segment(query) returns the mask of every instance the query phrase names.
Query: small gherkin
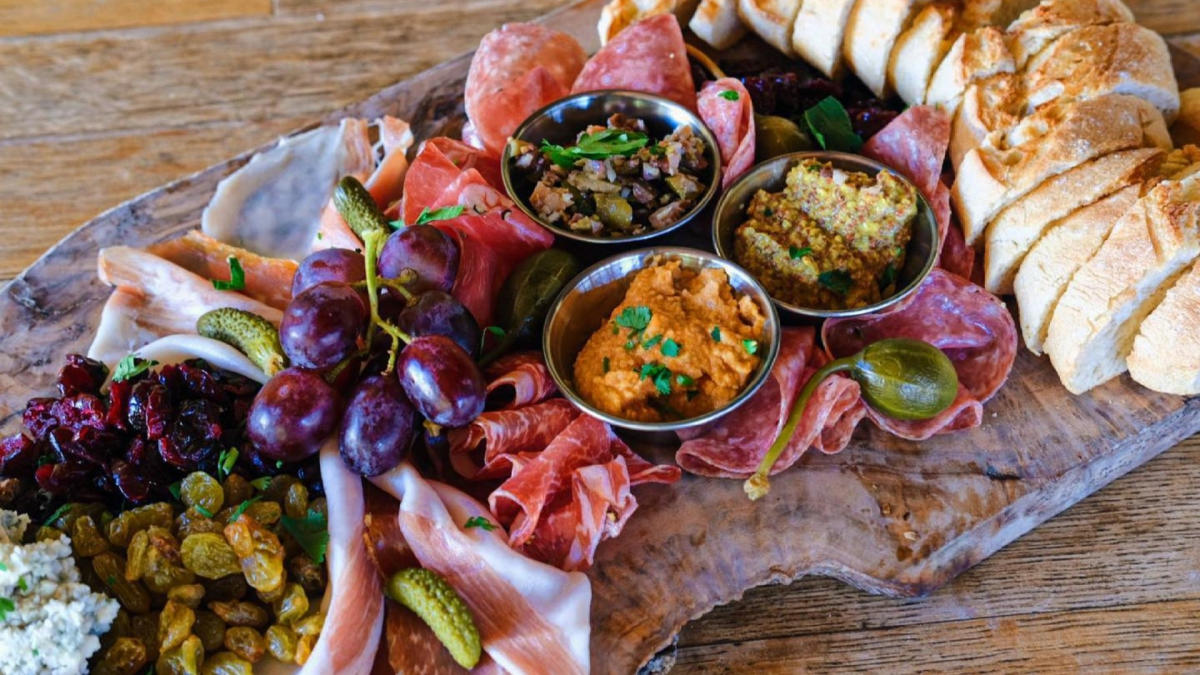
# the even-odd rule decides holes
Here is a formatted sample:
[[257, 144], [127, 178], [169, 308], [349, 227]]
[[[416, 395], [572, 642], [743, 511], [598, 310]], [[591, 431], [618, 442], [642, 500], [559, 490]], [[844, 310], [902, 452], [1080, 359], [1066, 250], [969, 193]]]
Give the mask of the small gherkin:
[[197, 319], [197, 333], [204, 337], [215, 339], [230, 345], [242, 352], [268, 376], [272, 376], [287, 367], [287, 358], [281, 347], [277, 328], [266, 319], [254, 313], [230, 307], [209, 310]]
[[474, 668], [481, 656], [481, 642], [477, 627], [466, 604], [446, 580], [433, 571], [421, 568], [408, 568], [395, 573], [388, 582], [386, 591], [388, 596], [411, 610], [429, 625], [457, 663], [467, 669]]

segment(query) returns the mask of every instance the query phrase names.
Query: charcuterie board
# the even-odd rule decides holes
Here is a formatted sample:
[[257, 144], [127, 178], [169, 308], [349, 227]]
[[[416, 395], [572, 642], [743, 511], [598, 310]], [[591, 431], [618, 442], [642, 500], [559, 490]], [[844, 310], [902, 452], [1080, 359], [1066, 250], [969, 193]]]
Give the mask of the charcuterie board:
[[[1083, 396], [1070, 396], [1046, 362], [1022, 351], [1007, 385], [985, 408], [985, 424], [977, 430], [915, 444], [899, 440], [864, 424], [847, 450], [835, 456], [805, 456], [798, 469], [775, 478], [770, 496], [754, 504], [745, 499], [740, 482], [687, 477], [672, 487], [648, 486], [637, 489], [640, 508], [620, 538], [602, 545], [592, 571], [592, 666], [599, 673], [632, 671], [666, 645], [685, 622], [737, 597], [750, 587], [816, 574], [832, 576], [872, 592], [908, 597], [928, 593], [1022, 534], [1200, 429], [1200, 402], [1151, 392], [1122, 377]], [[86, 350], [109, 289], [95, 278], [94, 261], [98, 248], [116, 243], [142, 247], [194, 228], [218, 181], [248, 160], [249, 153], [114, 208], [73, 233], [7, 286], [0, 302], [0, 328], [6, 336], [0, 366], [0, 416], [6, 433], [15, 429], [24, 400], [50, 390], [62, 353]], [[410, 120], [419, 139], [454, 130], [462, 123], [462, 88], [469, 58], [462, 56], [328, 117], [393, 115]], [[597, 47], [594, 27], [602, 1], [589, 0], [547, 17], [546, 23], [574, 35], [591, 50]], [[1175, 53], [1180, 86], [1200, 84], [1200, 60], [1179, 51]], [[657, 460], [670, 461], [671, 450], [663, 447]]]

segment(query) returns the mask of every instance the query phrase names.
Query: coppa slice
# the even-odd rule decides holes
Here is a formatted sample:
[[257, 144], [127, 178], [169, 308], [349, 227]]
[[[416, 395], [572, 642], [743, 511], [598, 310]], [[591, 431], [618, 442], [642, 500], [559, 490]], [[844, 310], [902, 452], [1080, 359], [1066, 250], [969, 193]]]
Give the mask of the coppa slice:
[[1041, 354], [1049, 320], [1060, 297], [1075, 273], [1099, 248], [1115, 223], [1140, 197], [1140, 186], [1134, 184], [1079, 210], [1051, 227], [1032, 248], [1021, 264], [1013, 282], [1013, 288], [1018, 302], [1020, 323], [1026, 347], [1035, 354]]
[[914, 11], [918, 10], [925, 0], [859, 0], [851, 11], [844, 38], [843, 53], [850, 68], [877, 97], [884, 98], [890, 95], [887, 74], [889, 60], [898, 37], [908, 25]]
[[790, 44], [795, 53], [829, 77], [840, 78], [843, 74], [844, 65], [842, 48], [846, 27], [856, 0], [805, 0], [795, 17]]
[[1113, 153], [1089, 162], [1049, 179], [1001, 212], [986, 229], [984, 272], [984, 285], [990, 291], [1001, 294], [1012, 293], [1014, 277], [1026, 253], [1055, 221], [1066, 217], [1076, 210], [1126, 186], [1136, 184], [1155, 174], [1166, 154], [1156, 148], [1141, 148]]
[[1048, 328], [1045, 349], [1066, 388], [1076, 394], [1084, 392], [1123, 372], [1138, 326], [1162, 298], [1170, 284], [1200, 253], [1200, 175], [1194, 174], [1180, 180], [1163, 182], [1153, 188], [1119, 220], [1098, 252], [1075, 274], [1055, 309]]
[[902, 100], [911, 105], [924, 104], [927, 88], [935, 70], [951, 47], [957, 34], [954, 27], [958, 12], [956, 4], [949, 2], [936, 2], [921, 9], [908, 28], [897, 38], [891, 54], [888, 69], [888, 81]]
[[1134, 15], [1121, 0], [1045, 0], [1035, 7], [1024, 12], [1008, 26], [1006, 31], [1012, 53], [1018, 67], [1023, 69], [1026, 63], [1048, 45], [1064, 34], [1076, 28], [1092, 25], [1103, 25], [1116, 22], [1135, 22]]
[[738, 0], [738, 13], [743, 23], [755, 32], [767, 43], [789, 56], [794, 56], [791, 37], [795, 20], [802, 4], [800, 0]]
[[298, 266], [294, 260], [262, 257], [252, 252], [217, 241], [197, 230], [190, 230], [183, 236], [150, 246], [148, 251], [180, 266], [202, 277], [210, 279], [227, 279], [230, 274], [229, 257], [236, 257], [245, 274], [245, 287], [242, 293], [282, 311], [291, 300], [292, 279]]

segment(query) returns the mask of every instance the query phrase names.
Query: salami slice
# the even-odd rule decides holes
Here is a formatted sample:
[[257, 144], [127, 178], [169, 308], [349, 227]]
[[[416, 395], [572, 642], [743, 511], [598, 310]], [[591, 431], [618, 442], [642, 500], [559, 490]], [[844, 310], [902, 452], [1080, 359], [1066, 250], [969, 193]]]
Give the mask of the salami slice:
[[724, 78], [706, 84], [699, 94], [697, 104], [700, 116], [717, 139], [722, 159], [722, 185], [727, 187], [754, 165], [756, 144], [753, 104], [749, 93], [739, 79]]
[[[827, 356], [815, 345], [815, 330], [810, 327], [784, 329], [779, 355], [770, 378], [756, 394], [729, 415], [698, 429], [679, 433], [683, 442], [676, 455], [676, 462], [687, 472], [710, 477], [745, 478], [753, 474], [782, 428], [799, 391], [817, 369], [827, 361]], [[807, 405], [805, 413], [790, 442], [771, 469], [772, 474], [788, 469], [812, 446], [825, 453], [835, 453], [844, 448], [865, 412], [860, 400], [858, 383], [841, 376], [833, 376], [821, 383]]]
[[672, 12], [646, 18], [626, 28], [587, 61], [575, 82], [572, 91], [577, 92], [611, 89], [623, 89], [655, 94], [675, 101], [693, 110], [697, 108], [695, 89], [684, 41], [678, 21]]
[[507, 139], [525, 118], [544, 105], [567, 94], [586, 59], [586, 52], [573, 37], [538, 24], [526, 23], [508, 23], [488, 34], [482, 40], [471, 62], [465, 87], [465, 106], [473, 134], [491, 154], [499, 155]]
[[958, 398], [948, 411], [931, 421], [901, 423], [870, 411], [870, 416], [879, 426], [902, 437], [918, 440], [932, 435], [977, 426], [982, 420], [982, 404], [992, 397], [1005, 382], [1014, 362], [1017, 344], [1016, 329], [1011, 313], [998, 298], [966, 279], [940, 269], [934, 269], [919, 289], [904, 303], [888, 311], [869, 316], [825, 321], [822, 331], [823, 341], [830, 356], [835, 358], [855, 353], [871, 343], [884, 338], [903, 337], [927, 341], [941, 349], [953, 362], [961, 385]]
[[474, 480], [506, 478], [515, 472], [513, 466], [521, 463], [523, 453], [538, 452], [544, 449], [581, 413], [565, 399], [558, 398], [516, 409], [483, 412], [467, 426], [449, 432], [450, 460], [453, 467], [463, 477]]
[[543, 401], [557, 392], [557, 387], [546, 365], [541, 353], [536, 351], [512, 353], [498, 359], [486, 368], [485, 375], [489, 381], [487, 388], [487, 409], [512, 409]]
[[501, 263], [497, 253], [474, 235], [448, 224], [450, 221], [438, 221], [433, 225], [450, 235], [459, 247], [461, 260], [452, 289], [451, 294], [469, 310], [479, 325], [484, 326], [491, 324], [496, 291], [502, 282], [502, 278], [499, 274]]

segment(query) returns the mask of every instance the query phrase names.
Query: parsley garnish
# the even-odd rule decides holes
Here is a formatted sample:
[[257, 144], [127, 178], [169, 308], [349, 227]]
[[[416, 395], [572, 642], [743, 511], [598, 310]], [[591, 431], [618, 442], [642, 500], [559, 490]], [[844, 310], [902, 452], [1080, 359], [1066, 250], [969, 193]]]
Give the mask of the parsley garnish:
[[804, 112], [804, 118], [815, 140], [826, 150], [857, 152], [861, 149], [863, 141], [853, 130], [849, 116], [842, 104], [834, 96], [829, 96]]
[[893, 284], [896, 279], [896, 270], [893, 263], [888, 263], [882, 273], [880, 281], [880, 286], [885, 289]]
[[212, 519], [214, 514], [206, 508], [198, 504], [194, 504], [192, 508], [193, 508], [203, 516], [207, 518]]
[[222, 451], [219, 455], [217, 470], [219, 479], [223, 480], [230, 475], [239, 457], [239, 451], [235, 448], [231, 448]]
[[602, 364], [603, 372], [606, 373], [610, 372], [610, 358], [606, 356], [602, 358]]
[[56, 520], [70, 509], [71, 504], [67, 503], [62, 505], [57, 509], [44, 521], [43, 526], [49, 526]]
[[642, 331], [648, 326], [652, 317], [652, 312], [648, 306], [631, 306], [623, 309], [615, 320], [616, 325], [622, 327], [637, 331]]
[[244, 514], [251, 505], [261, 500], [262, 496], [256, 496], [242, 502], [230, 515], [227, 522], [231, 523], [236, 521], [240, 516]]
[[809, 247], [793, 247], [789, 247], [789, 257], [794, 260], [798, 260], [812, 253], [812, 249]]
[[230, 280], [226, 281], [215, 279], [211, 280], [213, 287], [218, 290], [240, 291], [245, 289], [245, 276], [244, 271], [237, 257], [233, 256], [229, 256], [227, 260], [230, 270]]
[[[427, 207], [422, 209], [413, 225], [423, 225], [432, 222], [452, 219], [461, 215], [464, 211], [465, 207], [461, 205], [455, 205], [453, 206], [446, 206], [431, 210]], [[407, 226], [403, 219], [388, 222], [390, 226], [395, 229], [400, 229]]]
[[486, 531], [492, 531], [498, 528], [486, 518], [482, 516], [475, 516], [468, 519], [464, 525], [464, 529], [475, 528], [480, 528]]
[[25, 578], [21, 576], [18, 580], [17, 586], [21, 591], [26, 592], [28, 591], [28, 584]]
[[0, 597], [0, 621], [4, 621], [6, 618], [7, 612], [15, 610], [15, 604], [10, 598]]
[[631, 351], [635, 348], [636, 344], [634, 340], [630, 339], [625, 343], [624, 347], [626, 351]]
[[681, 373], [678, 373], [675, 378], [677, 384], [683, 387], [691, 387], [695, 383], [694, 378]]
[[664, 336], [660, 334], [647, 340], [642, 343], [642, 348], [647, 350], [652, 348], [662, 342]]
[[719, 96], [724, 99], [730, 101], [737, 101], [740, 97], [738, 92], [733, 90], [725, 90], [720, 93]]
[[681, 350], [680, 344], [673, 340], [668, 338], [662, 344], [660, 349], [663, 354], [668, 357], [674, 357], [678, 356]]
[[122, 359], [117, 365], [113, 374], [113, 381], [118, 382], [130, 379], [145, 372], [150, 368], [158, 365], [158, 361], [139, 359], [131, 353]]
[[840, 269], [822, 272], [818, 277], [818, 283], [829, 290], [840, 295], [846, 295], [852, 284], [852, 279], [848, 272]]
[[250, 481], [251, 485], [260, 491], [265, 491], [269, 486], [271, 482], [272, 478], [268, 476], [264, 476]]
[[719, 326], [714, 326], [710, 334], [713, 340], [717, 342], [721, 342], [721, 332]]
[[168, 486], [168, 490], [173, 497], [177, 501], [181, 501], [181, 481], [177, 481]]
[[748, 339], [744, 339], [742, 342], [743, 347], [747, 353], [752, 355], [756, 354], [758, 350], [759, 344], [757, 340]]
[[283, 465], [283, 461], [281, 460], [276, 460], [275, 464], [275, 468], [278, 469], [282, 469]]
[[658, 363], [646, 363], [641, 368], [639, 372], [639, 380], [650, 378], [659, 394], [664, 396], [671, 393], [671, 380], [672, 372], [665, 366]]
[[297, 519], [286, 515], [281, 516], [281, 524], [292, 536], [305, 552], [315, 563], [320, 564], [324, 562], [328, 541], [327, 520], [325, 515], [310, 508], [306, 517]]
[[579, 159], [604, 159], [616, 155], [629, 156], [647, 145], [649, 139], [645, 133], [620, 129], [606, 129], [601, 131], [581, 136], [574, 146], [565, 147], [543, 140], [540, 149], [554, 163], [564, 168], [572, 168]]
[[504, 337], [507, 331], [501, 327], [493, 325], [494, 326], [487, 326], [484, 330], [487, 332], [497, 336], [498, 337]]

